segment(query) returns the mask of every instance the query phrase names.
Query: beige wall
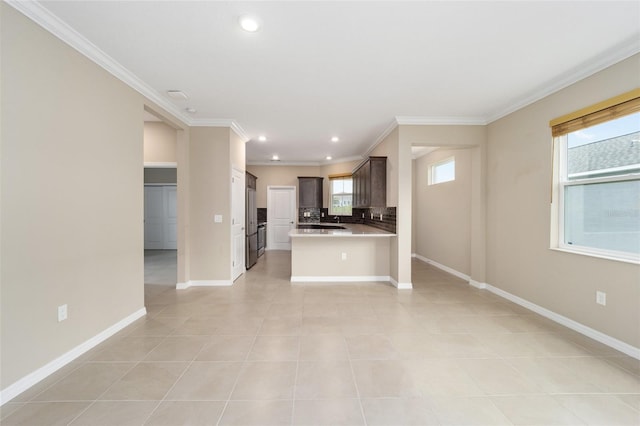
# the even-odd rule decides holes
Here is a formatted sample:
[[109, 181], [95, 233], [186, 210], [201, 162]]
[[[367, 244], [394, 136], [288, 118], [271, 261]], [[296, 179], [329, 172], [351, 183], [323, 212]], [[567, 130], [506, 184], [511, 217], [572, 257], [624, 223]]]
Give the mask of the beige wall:
[[176, 150], [177, 136], [176, 130], [163, 122], [144, 122], [144, 163], [173, 163], [177, 162], [177, 152]]
[[298, 186], [298, 176], [311, 176], [324, 177], [323, 186], [323, 206], [328, 208], [329, 198], [329, 175], [343, 173], [351, 173], [359, 163], [357, 160], [352, 162], [336, 163], [323, 166], [284, 166], [276, 165], [272, 166], [258, 165], [247, 165], [247, 171], [258, 177], [257, 184], [257, 194], [256, 199], [258, 208], [267, 208], [267, 186]]
[[[320, 166], [275, 166], [253, 165], [247, 165], [247, 171], [251, 173], [257, 177], [257, 187], [256, 202], [258, 208], [267, 208], [267, 186], [293, 186], [298, 187], [298, 176], [321, 176]], [[299, 197], [296, 192], [296, 199]]]
[[[479, 283], [485, 283], [486, 257], [486, 181], [487, 131], [486, 126], [472, 125], [401, 125], [400, 130], [400, 151], [404, 156], [404, 160], [400, 169], [406, 183], [400, 185], [400, 192], [404, 197], [405, 201], [398, 206], [398, 223], [411, 223], [411, 218], [406, 216], [408, 210], [411, 215], [411, 202], [407, 203], [406, 198], [411, 196], [411, 191], [406, 189], [412, 178], [405, 175], [412, 164], [408, 157], [412, 145], [425, 146], [436, 146], [446, 148], [469, 148], [471, 155], [471, 191], [470, 218], [471, 222], [470, 233], [470, 259], [469, 274], [472, 280]], [[411, 251], [411, 242], [405, 242], [402, 246], [402, 250], [406, 253]], [[420, 226], [418, 219], [415, 226]], [[402, 254], [401, 259], [407, 257]], [[400, 214], [404, 215], [401, 221]], [[414, 232], [412, 236], [417, 237]]]
[[246, 146], [245, 142], [235, 131], [231, 130], [230, 133], [230, 161], [231, 167], [244, 172], [246, 169]]
[[[414, 220], [416, 227], [415, 253], [419, 255], [451, 268], [466, 275], [470, 275], [471, 209], [471, 149], [440, 149], [415, 160], [415, 185], [414, 189], [415, 197], [413, 201], [415, 216]], [[455, 181], [434, 185], [428, 185], [429, 165], [453, 156], [455, 160]]]
[[[293, 237], [292, 242], [292, 277], [336, 277], [340, 276], [355, 277], [388, 277], [390, 273], [390, 262], [389, 249], [391, 237]], [[346, 253], [347, 259], [342, 261], [342, 253]], [[324, 259], [320, 263], [318, 259]]]
[[[189, 207], [190, 269], [190, 280], [231, 280], [231, 234], [230, 230], [231, 208], [231, 156], [230, 129], [221, 127], [196, 127], [190, 129], [189, 158], [189, 191], [190, 203]], [[217, 213], [223, 216], [223, 223], [214, 223], [214, 217]]]
[[[0, 385], [2, 389], [98, 334], [143, 307], [143, 100], [137, 93], [16, 11], [5, 3], [1, 3], [1, 152], [1, 242], [2, 252], [0, 272], [1, 316], [1, 350]], [[57, 306], [68, 303], [68, 320], [58, 323]]]
[[177, 283], [185, 283], [189, 281], [190, 273], [190, 264], [191, 242], [190, 228], [189, 224], [191, 215], [190, 176], [190, 129], [186, 129], [177, 131], [177, 139], [176, 154], [178, 167], [177, 170], [177, 210], [178, 216], [177, 220], [178, 224], [177, 233]]
[[[628, 59], [489, 125], [488, 130], [487, 260], [487, 283], [640, 348], [640, 267], [637, 265], [550, 250], [551, 216], [550, 212], [551, 138], [549, 120], [633, 89], [640, 85], [640, 54]], [[608, 305], [600, 306], [595, 303], [595, 290], [606, 291]]]
[[[392, 237], [390, 244], [390, 275], [395, 282], [405, 284], [411, 283], [411, 253], [410, 249], [411, 241], [411, 220], [410, 194], [409, 197], [409, 203], [402, 208], [409, 208], [409, 223], [403, 222], [402, 209], [398, 202], [401, 192], [406, 190], [411, 191], [411, 185], [401, 188], [399, 184], [399, 177], [401, 165], [400, 161], [399, 142], [399, 128], [397, 127], [388, 135], [374, 148], [370, 154], [372, 156], [383, 156], [387, 157], [387, 207], [397, 206], [396, 237]], [[408, 243], [408, 255], [406, 259], [403, 258], [404, 254], [400, 254], [400, 249], [405, 241]], [[411, 160], [409, 156], [409, 163], [408, 168], [410, 177], [411, 169]], [[404, 191], [401, 195], [404, 197]]]

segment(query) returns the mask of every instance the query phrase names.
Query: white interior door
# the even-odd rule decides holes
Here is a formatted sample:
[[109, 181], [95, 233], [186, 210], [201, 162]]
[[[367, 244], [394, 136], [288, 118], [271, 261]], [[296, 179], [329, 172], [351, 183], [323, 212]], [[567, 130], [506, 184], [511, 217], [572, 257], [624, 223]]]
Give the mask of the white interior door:
[[245, 271], [245, 174], [239, 170], [233, 169], [232, 176], [232, 280], [236, 279]]
[[163, 192], [162, 186], [144, 186], [144, 249], [164, 249], [164, 233], [165, 229], [164, 224], [165, 211]]
[[177, 193], [175, 185], [161, 186], [163, 185], [145, 185], [144, 190], [144, 249], [177, 249]]
[[177, 249], [177, 186], [163, 186], [163, 195], [165, 207], [164, 230], [164, 249]]
[[273, 187], [269, 186], [267, 194], [268, 214], [269, 218], [267, 226], [267, 250], [291, 250], [291, 241], [289, 235], [289, 231], [295, 226], [297, 214], [296, 213], [296, 187]]

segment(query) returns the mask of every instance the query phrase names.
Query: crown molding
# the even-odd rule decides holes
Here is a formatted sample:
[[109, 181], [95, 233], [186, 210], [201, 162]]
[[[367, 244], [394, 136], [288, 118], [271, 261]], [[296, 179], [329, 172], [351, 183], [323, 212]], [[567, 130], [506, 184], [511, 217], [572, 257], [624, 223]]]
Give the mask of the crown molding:
[[258, 162], [248, 161], [246, 162], [247, 166], [302, 166], [315, 167], [324, 165], [320, 162], [287, 162], [279, 160], [279, 161]]
[[404, 125], [479, 125], [484, 125], [488, 124], [485, 118], [477, 117], [472, 117], [436, 116], [432, 117], [426, 116], [396, 116], [389, 124], [368, 149], [363, 157], [368, 156], [397, 126]]
[[160, 107], [164, 109], [189, 126], [194, 127], [204, 126], [223, 127], [229, 127], [238, 134], [245, 143], [249, 140], [245, 132], [239, 124], [233, 120], [227, 119], [193, 119], [187, 115], [179, 108], [95, 45], [43, 6], [39, 1], [5, 0], [5, 2], [62, 41], [135, 90]]
[[246, 144], [250, 140], [246, 134], [244, 130], [235, 120], [231, 119], [192, 119], [187, 123], [192, 127], [226, 127], [231, 128]]
[[485, 118], [479, 117], [431, 117], [409, 116], [395, 116], [395, 122], [399, 125], [486, 125], [487, 123]]
[[39, 1], [4, 0], [11, 6], [71, 47], [135, 90], [172, 114], [177, 118], [188, 124], [190, 120], [183, 112], [140, 79], [79, 33], [47, 9]]
[[239, 136], [244, 143], [248, 143], [250, 139], [247, 135], [243, 128], [234, 120], [231, 124], [230, 126], [233, 131]]
[[512, 113], [544, 98], [569, 86], [630, 57], [640, 52], [640, 39], [634, 36], [608, 51], [589, 60], [561, 75], [542, 85], [536, 90], [518, 100], [512, 104], [488, 116], [486, 120], [487, 125]]
[[398, 126], [397, 118], [394, 118], [387, 126], [374, 142], [367, 150], [363, 156], [363, 157], [367, 157], [394, 129]]
[[322, 165], [327, 165], [343, 163], [357, 161], [362, 161], [364, 157], [359, 155], [354, 155], [356, 156], [353, 156], [341, 158], [330, 160], [324, 161], [320, 164]]

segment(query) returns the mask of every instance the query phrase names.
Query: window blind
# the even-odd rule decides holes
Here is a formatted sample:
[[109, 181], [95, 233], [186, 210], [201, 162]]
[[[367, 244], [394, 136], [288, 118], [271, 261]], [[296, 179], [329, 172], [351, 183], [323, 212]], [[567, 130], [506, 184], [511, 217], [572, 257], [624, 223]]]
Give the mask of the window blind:
[[573, 132], [640, 111], [640, 88], [634, 90], [605, 101], [555, 119], [550, 122], [553, 137], [559, 136]]

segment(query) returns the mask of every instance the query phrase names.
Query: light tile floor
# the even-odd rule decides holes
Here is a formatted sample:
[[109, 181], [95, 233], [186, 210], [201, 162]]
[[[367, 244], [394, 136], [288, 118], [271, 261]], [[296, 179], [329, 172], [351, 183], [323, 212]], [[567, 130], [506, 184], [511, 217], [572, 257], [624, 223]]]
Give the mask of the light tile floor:
[[146, 284], [171, 285], [175, 285], [177, 281], [177, 250], [144, 250], [144, 278]]
[[148, 315], [1, 408], [2, 425], [487, 425], [640, 425], [640, 362], [630, 358], [489, 293], [472, 288], [460, 280], [418, 261], [413, 263], [413, 291], [399, 291], [383, 283], [293, 285], [289, 283], [290, 257], [287, 252], [269, 252], [231, 287], [176, 290], [168, 286], [150, 285], [145, 287]]

